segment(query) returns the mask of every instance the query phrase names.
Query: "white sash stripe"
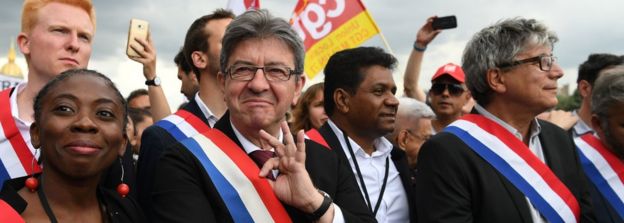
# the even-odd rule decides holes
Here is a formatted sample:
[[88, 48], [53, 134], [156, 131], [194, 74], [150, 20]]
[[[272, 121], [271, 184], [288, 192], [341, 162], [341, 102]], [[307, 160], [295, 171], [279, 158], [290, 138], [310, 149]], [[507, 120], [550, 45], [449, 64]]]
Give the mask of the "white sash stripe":
[[178, 128], [182, 133], [186, 135], [186, 137], [190, 137], [195, 136], [199, 132], [189, 124], [186, 120], [179, 116], [175, 114], [172, 114], [161, 120], [165, 121], [169, 122]]
[[[16, 153], [9, 140], [5, 137], [3, 137], [2, 142], [0, 142], [0, 150], [1, 160], [9, 175], [12, 179], [28, 175], [23, 167]], [[4, 131], [0, 125], [0, 135], [5, 136]]]
[[624, 186], [616, 172], [612, 168], [602, 155], [590, 145], [583, 140], [579, 137], [575, 137], [574, 141], [577, 146], [584, 155], [593, 163], [603, 179], [605, 179], [613, 190], [617, 195], [620, 200], [624, 201]]
[[194, 137], [198, 144], [201, 145], [203, 151], [214, 165], [237, 191], [242, 201], [255, 222], [274, 222], [274, 221], [268, 210], [265, 206], [257, 191], [251, 182], [233, 161], [216, 145], [212, 141], [201, 134]]
[[559, 213], [565, 222], [576, 222], [576, 217], [568, 205], [563, 200], [544, 180], [536, 171], [527, 164], [525, 160], [516, 153], [497, 137], [484, 130], [477, 125], [471, 122], [463, 120], [457, 120], [450, 125], [455, 126], [462, 129], [489, 148], [509, 164], [528, 183], [551, 205], [553, 209]]

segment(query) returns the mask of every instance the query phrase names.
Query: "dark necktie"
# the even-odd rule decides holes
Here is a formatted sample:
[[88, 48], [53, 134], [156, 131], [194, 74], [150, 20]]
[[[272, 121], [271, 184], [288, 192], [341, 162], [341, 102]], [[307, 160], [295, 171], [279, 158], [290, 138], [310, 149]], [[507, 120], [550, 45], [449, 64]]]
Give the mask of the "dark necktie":
[[[261, 150], [252, 151], [249, 155], [256, 164], [261, 169], [266, 161], [271, 158], [275, 157], [275, 153], [271, 151]], [[273, 175], [272, 170], [267, 176], [268, 179], [275, 180], [275, 178]]]

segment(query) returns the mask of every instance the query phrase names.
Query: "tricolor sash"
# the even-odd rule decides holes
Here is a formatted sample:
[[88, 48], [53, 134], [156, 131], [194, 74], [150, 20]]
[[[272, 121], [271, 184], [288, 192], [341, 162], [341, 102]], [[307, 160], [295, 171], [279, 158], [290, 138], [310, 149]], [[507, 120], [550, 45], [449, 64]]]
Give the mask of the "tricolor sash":
[[41, 172], [40, 166], [36, 163], [33, 165], [33, 160], [34, 156], [24, 139], [17, 126], [11, 114], [10, 95], [12, 88], [8, 88], [0, 92], [0, 162], [0, 188], [4, 181]]
[[535, 208], [550, 222], [578, 222], [580, 215], [580, 207], [576, 199], [566, 186], [559, 179], [548, 166], [543, 163], [524, 143], [503, 127], [497, 123], [481, 115], [468, 114], [448, 126], [444, 131], [454, 134], [499, 172], [527, 197]]
[[305, 137], [321, 145], [322, 145], [331, 150], [330, 146], [328, 144], [323, 137], [318, 131], [318, 130], [313, 128], [305, 132]]
[[592, 183], [596, 186], [598, 190], [616, 212], [617, 212], [621, 219], [624, 219], [624, 163], [610, 151], [605, 146], [599, 139], [590, 133], [574, 138], [575, 143], [579, 151], [581, 163], [586, 174]]
[[174, 113], [175, 114], [170, 115], [155, 123], [155, 125], [162, 127], [164, 129], [178, 141], [197, 135], [199, 133], [207, 131], [211, 129], [209, 125], [201, 120], [201, 119], [190, 112], [182, 109], [181, 109]]
[[0, 222], [5, 223], [25, 223], [25, 222], [19, 213], [18, 213], [7, 203], [3, 200], [0, 199]]
[[182, 141], [181, 142], [200, 162], [209, 176], [218, 192], [225, 204], [234, 222], [291, 222], [290, 218], [283, 206], [277, 198], [267, 180], [259, 177], [260, 170], [248, 155], [233, 141], [217, 129], [213, 129]]

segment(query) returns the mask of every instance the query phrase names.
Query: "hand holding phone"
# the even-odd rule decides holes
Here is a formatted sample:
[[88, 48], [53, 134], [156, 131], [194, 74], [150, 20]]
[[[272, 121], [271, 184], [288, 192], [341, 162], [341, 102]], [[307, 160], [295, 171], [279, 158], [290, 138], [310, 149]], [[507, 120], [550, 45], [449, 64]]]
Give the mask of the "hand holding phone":
[[432, 28], [435, 30], [443, 29], [447, 29], [456, 28], [457, 26], [457, 21], [455, 16], [453, 15], [451, 16], [439, 17], [434, 19], [432, 23]]
[[141, 44], [134, 39], [137, 38], [147, 41], [147, 37], [149, 32], [149, 23], [146, 21], [138, 19], [131, 19], [128, 34], [128, 38], [126, 50], [126, 54], [130, 57], [140, 57], [140, 55], [133, 49], [132, 49], [131, 45], [134, 45], [135, 47], [139, 47], [143, 48]]

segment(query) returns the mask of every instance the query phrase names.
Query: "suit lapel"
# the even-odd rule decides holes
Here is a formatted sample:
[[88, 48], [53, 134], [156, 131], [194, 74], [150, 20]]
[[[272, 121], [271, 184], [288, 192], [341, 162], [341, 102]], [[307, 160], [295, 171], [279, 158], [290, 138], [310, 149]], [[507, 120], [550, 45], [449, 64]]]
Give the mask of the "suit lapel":
[[391, 158], [400, 176], [404, 190], [405, 190], [408, 201], [409, 208], [410, 212], [410, 219], [415, 220], [416, 216], [415, 198], [413, 194], [414, 183], [410, 168], [407, 159], [406, 153], [398, 147], [393, 147], [391, 154]]
[[216, 122], [214, 128], [219, 130], [227, 136], [233, 141], [242, 149], [244, 149], [242, 145], [236, 136], [230, 122], [229, 111], [226, 111], [222, 118], [218, 119], [220, 120]]
[[[197, 117], [201, 119], [201, 121], [207, 124], [209, 123], [207, 119], [204, 115], [200, 108], [195, 99], [193, 99], [186, 105], [182, 108], [182, 109], [187, 111], [193, 114]], [[209, 124], [208, 126], [210, 126]]]
[[330, 147], [332, 151], [333, 151], [339, 156], [337, 157], [350, 166], [349, 162], [343, 148], [342, 147], [340, 142], [336, 135], [333, 131], [329, 124], [326, 121], [326, 123], [322, 125], [320, 129], [318, 130], [322, 137], [323, 137]]

